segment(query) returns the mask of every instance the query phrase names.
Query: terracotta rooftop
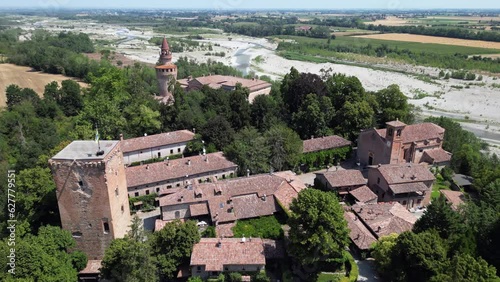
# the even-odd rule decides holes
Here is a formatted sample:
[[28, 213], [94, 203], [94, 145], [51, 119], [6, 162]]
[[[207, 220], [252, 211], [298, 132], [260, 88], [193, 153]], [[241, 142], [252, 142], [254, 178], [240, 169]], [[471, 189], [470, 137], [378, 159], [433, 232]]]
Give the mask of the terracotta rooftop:
[[365, 185], [361, 187], [348, 192], [359, 202], [361, 202], [363, 203], [377, 199], [378, 197], [370, 188]]
[[377, 241], [375, 237], [358, 218], [355, 214], [351, 212], [345, 211], [344, 214], [344, 218], [346, 219], [350, 233], [350, 238], [355, 245], [361, 250], [366, 250], [370, 249], [371, 245]]
[[215, 153], [212, 153], [205, 156], [201, 155], [161, 162], [126, 168], [127, 187], [134, 187], [148, 184], [161, 182], [173, 179], [186, 178], [186, 176], [194, 176], [204, 173], [217, 171], [227, 169], [234, 169], [238, 166], [231, 162], [224, 157], [222, 152]]
[[366, 185], [367, 181], [359, 170], [341, 170], [339, 171], [332, 171], [321, 173], [316, 173], [319, 175], [324, 175], [329, 184], [334, 188], [353, 186], [357, 186]]
[[[403, 143], [408, 143], [427, 140], [440, 138], [443, 141], [445, 129], [433, 123], [421, 123], [419, 124], [407, 125], [402, 131], [402, 137]], [[382, 138], [386, 138], [386, 129], [378, 129], [377, 132]]]
[[[154, 231], [156, 232], [159, 231], [164, 228], [166, 224], [175, 221], [173, 220], [167, 220], [165, 221], [160, 219], [156, 219], [155, 222], [155, 227]], [[185, 222], [184, 221], [183, 219], [177, 219], [180, 220], [181, 222]]]
[[166, 37], [164, 37], [162, 42], [161, 49], [165, 50], [169, 50], [169, 45], [167, 40]]
[[386, 123], [386, 125], [394, 127], [405, 127], [406, 125], [406, 124], [398, 120], [394, 121], [391, 121]]
[[384, 202], [385, 203], [367, 204], [356, 204], [352, 206], [352, 209], [358, 217], [372, 232], [378, 238], [395, 233], [399, 234], [403, 232], [412, 230], [413, 226], [417, 220], [415, 216], [408, 211], [405, 207], [398, 203]]
[[303, 141], [303, 153], [307, 153], [337, 148], [343, 147], [351, 145], [351, 142], [339, 136], [334, 135], [330, 136], [309, 139]]
[[416, 182], [430, 181], [434, 181], [435, 179], [434, 175], [432, 174], [426, 166], [418, 164], [414, 164], [406, 163], [408, 164], [394, 165], [382, 165], [372, 169], [377, 169], [381, 173], [382, 177], [386, 180], [389, 185]]
[[208, 207], [206, 203], [202, 203], [198, 204], [190, 205], [189, 209], [190, 211], [191, 216], [196, 216], [207, 215], [209, 214]]
[[220, 237], [226, 238], [230, 238], [234, 236], [232, 229], [236, 224], [236, 222], [229, 222], [231, 223], [227, 223], [219, 224], [215, 226], [216, 230], [216, 234], [218, 238], [222, 238]]
[[223, 271], [225, 265], [265, 265], [266, 259], [264, 249], [264, 243], [262, 239], [257, 239], [251, 238], [246, 239], [234, 238], [225, 238], [221, 239], [217, 238], [202, 238], [199, 243], [194, 245], [191, 256], [191, 266], [205, 266], [205, 271]]
[[465, 203], [465, 197], [464, 193], [459, 191], [445, 190], [440, 190], [440, 192], [446, 199], [451, 205], [452, 209], [457, 210], [459, 206]]
[[134, 138], [128, 139], [121, 141], [122, 151], [125, 153], [143, 150], [146, 149], [175, 144], [181, 143], [188, 142], [194, 139], [195, 134], [193, 132], [186, 130], [179, 130], [181, 131], [176, 131], [165, 133]]
[[199, 77], [188, 80], [189, 79], [182, 79], [178, 81], [182, 85], [189, 85], [192, 81], [196, 81], [203, 85], [207, 85], [213, 88], [219, 88], [222, 86], [234, 87], [236, 84], [240, 83], [244, 87], [249, 88], [250, 92], [252, 92], [271, 87], [271, 84], [265, 81], [257, 79], [248, 79], [230, 76], [218, 75], [211, 75], [207, 76]]
[[389, 189], [394, 193], [392, 194], [400, 194], [404, 193], [419, 192], [428, 191], [431, 189], [422, 182], [414, 182], [416, 183], [411, 183], [395, 184], [389, 185]]
[[425, 150], [423, 155], [424, 157], [426, 156], [434, 162], [432, 163], [440, 163], [447, 162], [451, 161], [452, 154], [446, 151], [441, 148], [437, 148], [439, 149]]
[[181, 204], [197, 205], [201, 203], [207, 203], [211, 217], [219, 223], [229, 222], [241, 219], [270, 215], [278, 211], [280, 205], [283, 209], [287, 209], [292, 201], [305, 186], [299, 179], [295, 179], [285, 176], [293, 174], [290, 172], [282, 172], [281, 176], [274, 174], [265, 174], [218, 181], [215, 183], [209, 183], [197, 184], [194, 190], [186, 189], [182, 189], [175, 193], [160, 198], [160, 207], [173, 206]]

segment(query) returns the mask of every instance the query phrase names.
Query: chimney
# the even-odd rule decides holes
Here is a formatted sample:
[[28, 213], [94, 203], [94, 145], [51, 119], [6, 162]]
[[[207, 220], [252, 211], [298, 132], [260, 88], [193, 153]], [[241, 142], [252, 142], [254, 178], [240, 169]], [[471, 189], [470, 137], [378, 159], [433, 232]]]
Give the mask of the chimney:
[[381, 232], [381, 226], [378, 226], [376, 233], [377, 231], [377, 233]]
[[246, 238], [243, 236], [242, 240], [241, 238], [241, 243], [245, 243], [246, 242]]
[[123, 135], [124, 134], [120, 133], [120, 141], [121, 141], [125, 140], [123, 139]]
[[251, 170], [247, 169], [247, 177], [251, 176], [250, 175], [250, 171]]
[[314, 139], [314, 135], [311, 135], [311, 139]]
[[208, 160], [208, 156], [205, 156], [205, 162], [209, 163], [207, 162], [210, 162]]
[[147, 163], [146, 168], [147, 171], [149, 169], [149, 165]]
[[189, 167], [191, 164], [191, 160], [187, 160], [189, 161], [187, 163]]
[[144, 133], [144, 137], [147, 137], [147, 133]]
[[193, 128], [192, 130], [195, 135], [196, 133], [196, 128]]

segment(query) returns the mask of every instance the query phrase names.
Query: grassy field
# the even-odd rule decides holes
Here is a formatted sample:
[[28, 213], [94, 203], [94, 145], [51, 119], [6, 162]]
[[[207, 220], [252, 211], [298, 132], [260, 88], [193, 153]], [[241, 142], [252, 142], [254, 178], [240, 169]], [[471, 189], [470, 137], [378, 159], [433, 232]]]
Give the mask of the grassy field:
[[[371, 44], [375, 48], [382, 45], [388, 45], [393, 48], [407, 49], [413, 52], [429, 52], [437, 54], [449, 55], [453, 55], [457, 53], [468, 55], [481, 54], [496, 54], [500, 53], [500, 49], [493, 49], [473, 47], [447, 45], [431, 43], [408, 42], [389, 40], [384, 40], [372, 38], [365, 38], [357, 37], [343, 36], [331, 41], [331, 45], [341, 45], [364, 46]], [[296, 36], [280, 36], [281, 39], [292, 39], [298, 43], [326, 43], [326, 39], [320, 39]]]
[[417, 35], [410, 34], [392, 33], [385, 34], [381, 34], [367, 35], [356, 36], [356, 38], [374, 39], [391, 41], [406, 42], [429, 43], [433, 44], [448, 45], [468, 47], [483, 48], [500, 50], [500, 42], [494, 42], [475, 40], [470, 40], [450, 38], [440, 37], [435, 36]]
[[440, 194], [440, 190], [450, 190], [449, 183], [445, 181], [441, 175], [442, 174], [438, 174], [432, 188], [431, 199], [435, 199], [439, 198]]
[[[47, 73], [35, 72], [31, 71], [31, 68], [27, 67], [18, 66], [10, 64], [0, 64], [0, 108], [5, 107], [6, 105], [6, 95], [5, 91], [7, 86], [11, 84], [16, 84], [23, 88], [31, 88], [41, 96], [43, 95], [44, 89], [47, 84], [53, 81], [61, 82], [62, 80], [72, 79], [61, 75], [45, 74]], [[84, 83], [78, 83], [83, 87], [88, 86]]]

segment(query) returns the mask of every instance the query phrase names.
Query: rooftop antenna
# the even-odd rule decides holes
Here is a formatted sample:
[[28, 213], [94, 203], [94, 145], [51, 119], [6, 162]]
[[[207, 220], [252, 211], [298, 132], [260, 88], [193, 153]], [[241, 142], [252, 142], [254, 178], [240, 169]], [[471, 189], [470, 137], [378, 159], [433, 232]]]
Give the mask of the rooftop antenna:
[[98, 127], [96, 123], [95, 141], [98, 145], [98, 149], [97, 153], [99, 153], [96, 155], [99, 155], [100, 151], [101, 153], [100, 140], [100, 136], [98, 131]]

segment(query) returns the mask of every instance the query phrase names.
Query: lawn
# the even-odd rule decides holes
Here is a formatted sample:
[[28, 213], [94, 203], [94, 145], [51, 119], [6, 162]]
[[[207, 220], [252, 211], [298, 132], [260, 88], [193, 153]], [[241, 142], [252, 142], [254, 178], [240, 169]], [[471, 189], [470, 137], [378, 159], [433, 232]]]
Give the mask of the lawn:
[[446, 181], [445, 181], [441, 175], [442, 174], [437, 174], [436, 179], [433, 185], [432, 189], [431, 198], [433, 199], [437, 199], [440, 195], [440, 190], [450, 190], [450, 184]]
[[232, 229], [235, 238], [249, 237], [271, 239], [283, 239], [284, 233], [280, 223], [277, 217], [273, 216], [268, 216], [259, 218], [243, 220], [238, 220], [236, 224]]

